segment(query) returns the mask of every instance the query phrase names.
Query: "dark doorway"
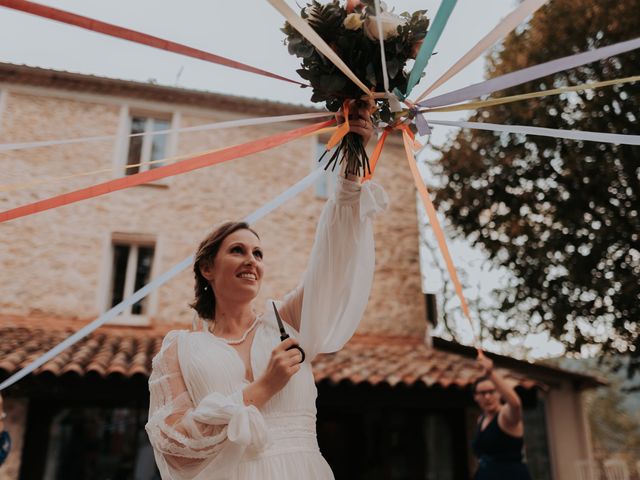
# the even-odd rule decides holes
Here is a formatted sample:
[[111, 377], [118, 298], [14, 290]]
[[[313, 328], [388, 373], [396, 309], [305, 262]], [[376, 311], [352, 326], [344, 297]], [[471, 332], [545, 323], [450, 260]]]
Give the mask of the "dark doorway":
[[320, 389], [318, 405], [318, 438], [321, 451], [331, 466], [337, 480], [465, 480], [469, 479], [465, 417], [463, 404], [455, 391], [451, 392], [449, 403], [440, 403], [438, 408], [433, 403], [434, 397], [425, 389], [398, 388], [342, 385], [337, 386], [323, 385]]

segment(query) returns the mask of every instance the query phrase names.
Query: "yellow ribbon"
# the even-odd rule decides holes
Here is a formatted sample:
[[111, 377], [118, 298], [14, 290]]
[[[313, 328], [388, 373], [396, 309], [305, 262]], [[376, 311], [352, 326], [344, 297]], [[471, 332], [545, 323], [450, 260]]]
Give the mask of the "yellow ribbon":
[[586, 83], [574, 86], [564, 87], [536, 92], [486, 100], [482, 101], [474, 101], [457, 105], [421, 110], [421, 112], [427, 113], [448, 112], [466, 110], [471, 110], [514, 102], [523, 100], [572, 92], [600, 88], [618, 84], [632, 83], [640, 80], [640, 75], [611, 80], [596, 82]]
[[[213, 153], [228, 147], [222, 147], [216, 149], [185, 155], [169, 157], [162, 159], [132, 164], [116, 168], [107, 168], [73, 174], [62, 176], [37, 179], [27, 182], [8, 184], [0, 184], [0, 192], [8, 192], [20, 190], [35, 186], [48, 184], [75, 178], [94, 175], [104, 173], [109, 173], [123, 169], [125, 170], [146, 165], [152, 165], [184, 160], [197, 156]], [[320, 135], [329, 132], [335, 131], [337, 127], [328, 127], [303, 135], [301, 138]]]
[[[62, 176], [33, 180], [29, 182], [0, 185], [0, 191], [7, 192], [18, 190], [33, 186], [40, 185], [86, 176], [103, 173], [108, 173], [113, 172], [116, 168], [106, 168], [91, 171]], [[221, 149], [216, 149], [188, 155], [170, 157], [156, 160], [131, 164], [117, 168], [118, 170], [122, 169], [126, 170], [146, 165], [158, 164], [173, 161], [177, 161], [187, 159], [194, 156], [203, 154], [212, 153]]]

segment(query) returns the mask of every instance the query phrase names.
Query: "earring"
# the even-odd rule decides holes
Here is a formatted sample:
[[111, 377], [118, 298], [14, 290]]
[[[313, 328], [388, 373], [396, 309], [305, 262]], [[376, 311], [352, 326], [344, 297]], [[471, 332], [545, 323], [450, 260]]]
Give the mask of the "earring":
[[206, 285], [204, 288], [205, 293], [207, 290], [208, 292], [209, 286], [209, 285]]

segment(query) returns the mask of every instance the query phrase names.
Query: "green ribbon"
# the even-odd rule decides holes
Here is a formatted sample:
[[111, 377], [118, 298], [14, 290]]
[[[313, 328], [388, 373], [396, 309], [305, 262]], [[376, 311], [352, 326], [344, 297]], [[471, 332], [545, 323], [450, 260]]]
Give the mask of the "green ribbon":
[[436, 45], [458, 0], [443, 0], [438, 10], [432, 25], [429, 29], [417, 56], [409, 78], [404, 98], [407, 97], [418, 82], [423, 72], [426, 67]]

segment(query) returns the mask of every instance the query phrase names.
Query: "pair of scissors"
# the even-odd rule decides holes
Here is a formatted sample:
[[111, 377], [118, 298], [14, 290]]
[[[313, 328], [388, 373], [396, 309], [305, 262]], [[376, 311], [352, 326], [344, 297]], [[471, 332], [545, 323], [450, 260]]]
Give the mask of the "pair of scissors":
[[[287, 333], [284, 327], [283, 322], [278, 311], [276, 307], [275, 302], [272, 301], [272, 303], [278, 325], [280, 332], [280, 340], [283, 341], [291, 337]], [[286, 350], [297, 349], [301, 353], [302, 357], [300, 363], [304, 362], [306, 356], [304, 350], [298, 345], [293, 345]]]

